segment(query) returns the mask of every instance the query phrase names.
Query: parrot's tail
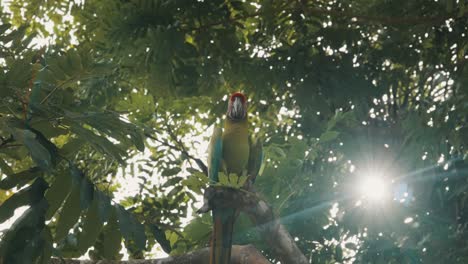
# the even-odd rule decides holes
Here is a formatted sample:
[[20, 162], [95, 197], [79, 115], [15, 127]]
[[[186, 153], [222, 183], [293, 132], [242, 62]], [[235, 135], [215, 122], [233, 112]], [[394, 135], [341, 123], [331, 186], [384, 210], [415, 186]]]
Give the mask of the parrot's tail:
[[230, 208], [224, 209], [213, 209], [213, 231], [211, 243], [210, 264], [229, 264], [231, 257], [231, 251], [233, 231], [234, 223], [236, 216], [236, 210]]

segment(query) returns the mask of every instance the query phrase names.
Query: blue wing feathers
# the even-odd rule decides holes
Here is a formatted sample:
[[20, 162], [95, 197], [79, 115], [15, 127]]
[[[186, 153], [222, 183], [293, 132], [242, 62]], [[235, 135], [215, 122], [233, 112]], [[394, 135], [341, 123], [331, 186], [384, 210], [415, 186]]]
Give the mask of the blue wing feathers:
[[208, 166], [209, 170], [208, 172], [210, 180], [217, 182], [219, 181], [218, 176], [218, 172], [219, 172], [222, 160], [222, 130], [219, 128], [214, 128], [214, 129], [210, 142], [208, 162]]
[[250, 179], [251, 183], [254, 183], [256, 178], [258, 175], [262, 166], [264, 155], [262, 143], [259, 139], [253, 138], [250, 141], [250, 154], [248, 168], [248, 172]]

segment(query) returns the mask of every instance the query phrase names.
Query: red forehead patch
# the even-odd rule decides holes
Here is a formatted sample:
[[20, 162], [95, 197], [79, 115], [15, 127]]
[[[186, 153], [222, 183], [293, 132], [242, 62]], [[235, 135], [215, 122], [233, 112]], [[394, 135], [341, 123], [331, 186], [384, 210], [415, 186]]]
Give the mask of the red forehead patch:
[[233, 93], [230, 97], [230, 100], [233, 101], [234, 101], [234, 100], [236, 97], [240, 97], [243, 103], [244, 102], [246, 101], [246, 96], [243, 94], [239, 92], [237, 92]]

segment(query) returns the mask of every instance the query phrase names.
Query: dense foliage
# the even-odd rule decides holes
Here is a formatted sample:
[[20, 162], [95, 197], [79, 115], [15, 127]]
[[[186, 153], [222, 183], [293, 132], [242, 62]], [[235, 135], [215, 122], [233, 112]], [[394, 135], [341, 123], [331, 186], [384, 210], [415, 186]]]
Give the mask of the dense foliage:
[[[226, 94], [242, 89], [249, 97], [251, 128], [265, 143], [267, 162], [262, 176], [257, 179], [256, 188], [273, 207], [305, 255], [314, 263], [466, 263], [468, 259], [468, 161], [468, 1], [440, 0], [249, 1], [94, 0], [78, 1], [42, 1], [12, 0], [1, 4], [0, 36], [0, 223], [8, 219], [23, 205], [28, 208], [2, 236], [0, 244], [0, 263], [46, 262], [50, 256], [79, 257], [88, 252], [92, 259], [119, 259], [122, 240], [132, 258], [146, 258], [155, 245], [172, 255], [207, 246], [211, 229], [210, 216], [191, 214], [207, 182], [202, 172], [207, 136], [206, 130], [219, 123], [225, 110]], [[235, 233], [235, 243], [252, 243], [271, 259], [276, 259], [247, 218], [240, 216]], [[381, 201], [366, 199], [358, 191], [363, 175], [370, 174], [387, 182], [388, 195]], [[128, 181], [140, 187], [136, 193], [120, 199], [114, 196]], [[48, 37], [49, 45], [42, 47], [30, 43]], [[186, 225], [187, 213], [192, 220]]]

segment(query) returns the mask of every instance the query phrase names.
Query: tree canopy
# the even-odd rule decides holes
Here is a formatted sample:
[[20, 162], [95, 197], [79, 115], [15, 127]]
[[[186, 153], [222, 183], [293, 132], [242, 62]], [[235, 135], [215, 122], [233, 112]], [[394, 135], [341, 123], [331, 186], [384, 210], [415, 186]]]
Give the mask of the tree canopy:
[[[290, 234], [298, 247], [311, 263], [466, 263], [468, 259], [468, 150], [468, 2], [464, 0], [370, 0], [314, 1], [230, 0], [222, 1], [126, 0], [46, 1], [13, 0], [1, 2], [0, 10], [0, 223], [10, 219], [20, 207], [25, 210], [2, 235], [0, 243], [0, 263], [47, 263], [51, 257], [74, 258], [87, 254], [92, 259], [120, 259], [124, 250], [132, 258], [151, 258], [154, 251], [159, 250], [175, 256], [208, 246], [211, 229], [210, 216], [195, 214], [208, 181], [205, 175], [206, 146], [211, 129], [222, 122], [228, 93], [242, 91], [249, 97], [249, 116], [251, 132], [263, 140], [266, 154], [265, 168], [255, 184], [255, 188]], [[259, 227], [242, 214], [236, 222], [234, 244], [251, 244], [274, 263], [281, 259], [259, 232]], [[115, 196], [129, 184], [135, 186], [134, 193]]]

